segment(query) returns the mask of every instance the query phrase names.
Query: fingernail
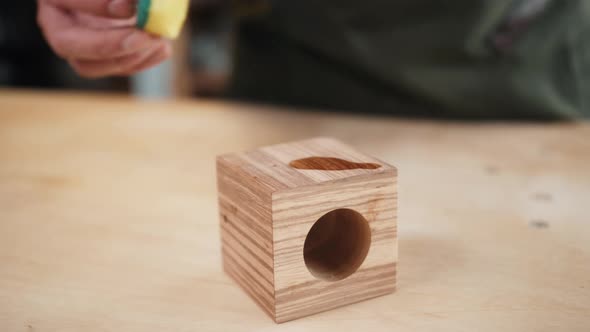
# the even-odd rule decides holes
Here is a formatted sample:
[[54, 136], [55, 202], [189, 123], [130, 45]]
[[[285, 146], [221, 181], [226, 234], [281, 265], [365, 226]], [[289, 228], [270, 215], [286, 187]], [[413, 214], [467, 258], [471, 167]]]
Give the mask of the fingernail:
[[134, 13], [134, 1], [130, 0], [111, 0], [108, 6], [108, 10], [111, 15], [117, 17], [131, 17]]
[[173, 49], [172, 51], [172, 46], [168, 43], [164, 45], [163, 55], [167, 58], [172, 55]]
[[124, 39], [122, 45], [125, 51], [132, 51], [140, 49], [144, 44], [148, 41], [144, 33], [138, 31], [134, 31], [134, 32]]
[[144, 60], [151, 55], [154, 51], [160, 47], [160, 45], [156, 45], [158, 44], [154, 45], [151, 45], [151, 46], [144, 49], [145, 50], [140, 51], [140, 55], [139, 58], [142, 60]]

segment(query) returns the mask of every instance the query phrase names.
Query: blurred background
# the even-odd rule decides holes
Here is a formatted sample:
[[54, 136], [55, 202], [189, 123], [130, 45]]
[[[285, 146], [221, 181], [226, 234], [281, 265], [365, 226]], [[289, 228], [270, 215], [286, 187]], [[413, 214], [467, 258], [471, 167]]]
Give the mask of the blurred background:
[[174, 42], [175, 51], [172, 59], [157, 67], [134, 76], [92, 80], [79, 78], [65, 62], [54, 55], [46, 43], [36, 22], [36, 0], [8, 1], [0, 3], [0, 87], [109, 91], [143, 97], [230, 97], [235, 100], [318, 109], [418, 117], [491, 120], [571, 120], [590, 116], [590, 92], [587, 86], [590, 63], [590, 1], [525, 0], [389, 1], [379, 0], [363, 4], [350, 0], [324, 3], [309, 1], [228, 0], [192, 0], [183, 33]]
[[0, 1], [0, 87], [85, 90], [107, 91], [132, 94], [145, 97], [190, 96], [204, 96], [213, 97], [220, 96], [228, 79], [231, 63], [231, 50], [232, 22], [230, 18], [229, 2], [217, 0], [193, 0], [188, 20], [182, 35], [175, 43], [175, 53], [173, 59], [155, 68], [129, 78], [121, 77], [93, 80], [81, 78], [73, 72], [66, 62], [54, 55], [44, 39], [36, 22], [36, 0], [24, 0], [22, 1]]

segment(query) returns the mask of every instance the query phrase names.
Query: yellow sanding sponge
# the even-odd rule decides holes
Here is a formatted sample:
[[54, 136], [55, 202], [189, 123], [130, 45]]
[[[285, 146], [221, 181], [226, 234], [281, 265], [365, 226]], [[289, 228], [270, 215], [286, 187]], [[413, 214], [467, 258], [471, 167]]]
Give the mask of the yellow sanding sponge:
[[172, 39], [176, 38], [179, 35], [187, 15], [190, 0], [139, 0], [137, 11], [137, 25], [139, 28], [156, 35]]

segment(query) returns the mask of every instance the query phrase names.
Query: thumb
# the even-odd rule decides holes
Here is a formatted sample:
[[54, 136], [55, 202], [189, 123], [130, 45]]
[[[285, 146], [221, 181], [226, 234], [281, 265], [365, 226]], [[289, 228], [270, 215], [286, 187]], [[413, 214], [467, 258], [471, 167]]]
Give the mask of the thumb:
[[117, 18], [126, 18], [135, 16], [137, 0], [46, 0], [50, 5], [67, 10], [80, 11], [99, 16]]

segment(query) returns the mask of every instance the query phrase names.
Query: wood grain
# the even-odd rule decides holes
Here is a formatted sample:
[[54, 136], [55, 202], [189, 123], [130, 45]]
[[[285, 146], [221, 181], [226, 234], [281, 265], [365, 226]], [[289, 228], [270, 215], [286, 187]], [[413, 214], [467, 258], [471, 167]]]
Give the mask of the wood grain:
[[[590, 124], [584, 123], [478, 123], [417, 121], [291, 110], [196, 100], [161, 102], [145, 102], [114, 95], [54, 94], [0, 89], [0, 330], [9, 332], [200, 331], [222, 332], [281, 331], [489, 331], [588, 332], [590, 312], [590, 227], [587, 208], [590, 204]], [[215, 155], [323, 135], [332, 136], [399, 168], [399, 259], [395, 293], [277, 325], [222, 271]], [[256, 228], [256, 239], [262, 238], [267, 230]], [[286, 188], [302, 179], [292, 178]]]
[[[284, 322], [387, 293], [395, 290], [395, 264], [397, 260], [396, 219], [396, 168], [360, 153], [339, 141], [328, 138], [317, 138], [261, 148], [251, 151], [221, 156], [217, 159], [217, 169], [224, 264], [225, 269], [276, 322]], [[358, 252], [341, 250], [340, 256], [348, 253], [349, 257], [338, 257], [341, 266], [331, 267], [333, 274], [348, 263], [355, 277], [347, 276], [340, 280], [322, 280], [309, 269], [304, 259], [304, 243], [313, 225], [325, 215], [339, 209], [349, 209], [360, 213], [362, 221], [370, 227], [369, 253], [363, 250], [360, 267], [354, 262]], [[318, 158], [303, 169], [293, 167], [293, 161]], [[337, 260], [335, 256], [323, 261], [324, 266]], [[333, 233], [346, 238], [343, 227]], [[357, 167], [360, 165], [377, 165], [370, 168]], [[353, 248], [354, 243], [347, 243], [347, 248]], [[319, 254], [328, 255], [327, 251]]]
[[232, 164], [226, 161], [231, 158], [218, 158], [217, 165], [218, 193], [224, 270], [274, 319], [275, 306], [274, 291], [274, 272], [272, 240], [271, 192], [263, 189], [264, 183], [259, 184], [253, 176], [243, 170], [239, 164]]

